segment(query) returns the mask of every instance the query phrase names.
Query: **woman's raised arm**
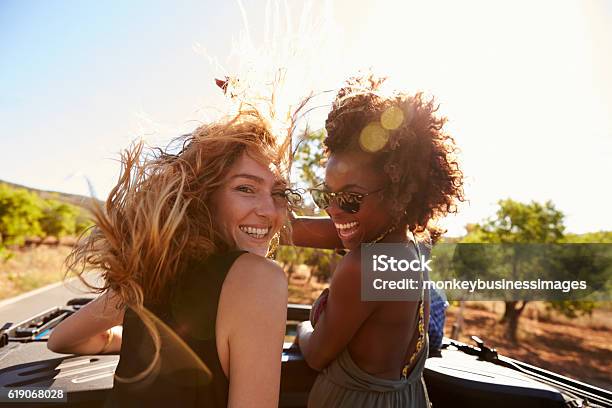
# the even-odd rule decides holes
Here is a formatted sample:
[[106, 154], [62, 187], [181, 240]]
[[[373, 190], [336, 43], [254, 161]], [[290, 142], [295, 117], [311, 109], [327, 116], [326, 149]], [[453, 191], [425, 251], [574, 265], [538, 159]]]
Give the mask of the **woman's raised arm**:
[[329, 217], [319, 217], [291, 216], [292, 234], [292, 244], [297, 246], [327, 249], [339, 249], [343, 248], [343, 244], [337, 234], [336, 229], [332, 221]]
[[117, 309], [118, 298], [113, 292], [109, 290], [84, 306], [53, 329], [47, 344], [48, 348], [56, 353], [75, 354], [90, 354], [117, 353], [121, 347], [121, 337], [122, 331], [120, 326], [123, 322], [124, 309]]
[[378, 302], [365, 302], [361, 300], [361, 282], [358, 277], [360, 272], [360, 254], [352, 252], [345, 257], [334, 273], [325, 310], [320, 316], [313, 331], [310, 322], [303, 322], [298, 326], [297, 341], [305, 360], [309, 366], [317, 371], [321, 371], [331, 363], [347, 346], [362, 325], [376, 309]]

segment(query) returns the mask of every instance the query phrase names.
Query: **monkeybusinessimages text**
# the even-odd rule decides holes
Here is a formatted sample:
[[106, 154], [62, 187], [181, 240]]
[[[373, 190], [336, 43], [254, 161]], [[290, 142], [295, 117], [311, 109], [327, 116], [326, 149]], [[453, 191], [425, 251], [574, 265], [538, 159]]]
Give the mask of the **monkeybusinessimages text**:
[[[423, 285], [425, 289], [461, 290], [471, 292], [489, 290], [551, 290], [565, 293], [575, 290], [587, 290], [587, 281], [553, 280], [544, 280], [540, 279], [530, 280], [512, 280], [508, 279], [488, 280], [479, 279], [471, 280], [463, 280], [454, 278], [446, 280], [424, 280]], [[372, 255], [372, 272], [432, 272], [431, 264], [433, 260], [422, 255], [417, 259], [397, 259], [393, 256], [383, 255]], [[408, 277], [384, 279], [380, 277], [372, 280], [373, 290], [413, 290], [420, 289], [420, 280]]]

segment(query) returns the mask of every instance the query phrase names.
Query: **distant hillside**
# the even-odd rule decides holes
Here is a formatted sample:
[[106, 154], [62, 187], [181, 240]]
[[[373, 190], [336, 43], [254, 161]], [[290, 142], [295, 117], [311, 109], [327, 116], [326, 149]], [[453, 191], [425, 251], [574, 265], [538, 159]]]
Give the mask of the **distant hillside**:
[[[36, 189], [13, 183], [1, 180], [0, 179], [0, 184], [5, 184], [11, 187], [24, 189], [29, 191], [35, 193], [44, 199], [54, 199], [59, 201], [68, 203], [88, 210], [90, 206], [91, 198], [86, 196], [50, 191]], [[96, 200], [101, 204], [104, 203], [100, 200]]]

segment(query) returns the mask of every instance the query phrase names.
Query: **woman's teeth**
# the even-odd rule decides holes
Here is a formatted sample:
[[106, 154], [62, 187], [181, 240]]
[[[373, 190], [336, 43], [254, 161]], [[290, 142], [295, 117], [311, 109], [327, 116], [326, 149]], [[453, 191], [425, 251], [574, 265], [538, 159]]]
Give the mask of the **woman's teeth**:
[[349, 222], [351, 223], [338, 224], [340, 223], [335, 223], [335, 227], [337, 228], [338, 232], [341, 237], [346, 237], [351, 235], [356, 231], [359, 224], [358, 222]]
[[259, 239], [264, 238], [268, 233], [270, 229], [268, 228], [257, 228], [245, 226], [239, 226], [240, 230], [244, 232], [250, 236]]

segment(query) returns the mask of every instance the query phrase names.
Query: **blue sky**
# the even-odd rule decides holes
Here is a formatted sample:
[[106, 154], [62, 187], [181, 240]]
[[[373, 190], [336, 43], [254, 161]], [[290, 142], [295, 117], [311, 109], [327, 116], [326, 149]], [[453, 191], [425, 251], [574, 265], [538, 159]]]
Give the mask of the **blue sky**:
[[[462, 234], [464, 225], [492, 214], [498, 199], [509, 197], [525, 201], [552, 199], [566, 215], [569, 231], [612, 230], [612, 217], [606, 211], [612, 199], [608, 178], [612, 171], [612, 4], [607, 1], [552, 0], [492, 2], [483, 0], [415, 2], [386, 0], [378, 2], [344, 1], [311, 3], [313, 25], [311, 47], [291, 63], [307, 71], [320, 89], [335, 89], [347, 75], [367, 66], [390, 76], [401, 89], [425, 91], [436, 96], [461, 149], [467, 180], [466, 191], [470, 200], [459, 215], [446, 221], [451, 234]], [[290, 30], [265, 17], [266, 1], [244, 2], [245, 22], [238, 2], [186, 1], [79, 1], [2, 1], [0, 7], [0, 179], [43, 189], [88, 194], [87, 177], [100, 198], [108, 193], [118, 172], [117, 153], [139, 136], [158, 144], [193, 128], [224, 103], [212, 80], [224, 72], [239, 72], [251, 54], [236, 51], [248, 32], [258, 53], [272, 55], [268, 64], [274, 64], [273, 44], [283, 45]], [[295, 27], [303, 15], [302, 2], [288, 1]], [[315, 22], [323, 16], [328, 19], [317, 27]], [[305, 81], [296, 88], [305, 90]]]

